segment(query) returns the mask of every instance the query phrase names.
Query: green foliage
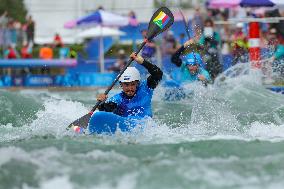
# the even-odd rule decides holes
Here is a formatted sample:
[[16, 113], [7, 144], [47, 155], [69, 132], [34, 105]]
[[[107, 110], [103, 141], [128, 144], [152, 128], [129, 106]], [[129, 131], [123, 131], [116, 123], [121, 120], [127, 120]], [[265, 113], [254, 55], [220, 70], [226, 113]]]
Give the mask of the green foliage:
[[[121, 48], [122, 49], [125, 51], [125, 55], [130, 55], [133, 51], [133, 45], [131, 44], [117, 44], [119, 43], [115, 44], [110, 48], [110, 50], [105, 53], [105, 57], [108, 58], [116, 57], [118, 56], [118, 52]], [[68, 47], [73, 50], [78, 54], [78, 53], [84, 57], [82, 58], [86, 58], [87, 60], [87, 55], [84, 48], [84, 44], [74, 44], [70, 45], [66, 45], [66, 47]], [[32, 57], [35, 58], [39, 58], [39, 54], [40, 48], [43, 46], [39, 45], [35, 45], [33, 48]], [[55, 47], [57, 48], [53, 48], [53, 52], [54, 58], [59, 58], [59, 47]], [[3, 50], [4, 49], [0, 48], [0, 59], [3, 58]], [[18, 52], [20, 54], [22, 46], [17, 46], [16, 49]], [[136, 47], [137, 49], [137, 46]]]
[[26, 14], [27, 16], [27, 11], [25, 6], [23, 0], [0, 0], [0, 12], [1, 16], [6, 10], [8, 13], [8, 17], [14, 18], [14, 19], [19, 21], [23, 23], [25, 22]]
[[[74, 44], [72, 45], [66, 45], [66, 47], [68, 47], [76, 52], [81, 54], [84, 55], [84, 46], [80, 44]], [[43, 46], [39, 45], [37, 45], [33, 47], [33, 52], [32, 54], [33, 58], [39, 58], [39, 54], [40, 48]], [[55, 48], [53, 48], [53, 57], [55, 58], [59, 58], [59, 49], [61, 48], [57, 47]], [[18, 50], [19, 53], [20, 48], [16, 50]]]
[[124, 50], [126, 55], [130, 55], [131, 53], [132, 51], [133, 53], [133, 45], [131, 44], [117, 44], [119, 43], [115, 44], [107, 51], [109, 52], [106, 52], [105, 56], [108, 57], [116, 57], [118, 56], [118, 52], [121, 48], [122, 49]]

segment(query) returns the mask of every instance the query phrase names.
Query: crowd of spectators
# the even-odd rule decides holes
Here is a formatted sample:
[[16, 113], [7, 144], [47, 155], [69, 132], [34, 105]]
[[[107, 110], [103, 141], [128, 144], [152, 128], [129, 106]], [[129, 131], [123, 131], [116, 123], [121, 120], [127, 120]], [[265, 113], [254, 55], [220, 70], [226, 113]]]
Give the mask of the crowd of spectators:
[[[1, 55], [5, 58], [9, 59], [16, 58], [29, 58], [31, 54], [31, 49], [34, 43], [35, 25], [35, 23], [30, 15], [29, 15], [24, 23], [22, 23], [10, 17], [8, 11], [4, 11], [0, 17], [0, 44], [2, 51]], [[16, 49], [21, 49], [19, 54]]]
[[[207, 65], [207, 69], [214, 79], [218, 74], [222, 72], [222, 57], [230, 54], [233, 58], [232, 65], [242, 62], [248, 62], [249, 41], [248, 36], [248, 22], [227, 22], [231, 18], [237, 18], [252, 17], [263, 18], [269, 16], [283, 16], [278, 10], [273, 13], [247, 11], [244, 9], [227, 9], [221, 10], [208, 9], [204, 10], [197, 7], [188, 22], [190, 38], [194, 39], [198, 45], [202, 46], [202, 58]], [[30, 15], [28, 16], [25, 23], [22, 23], [9, 17], [8, 12], [4, 12], [0, 18], [0, 42], [3, 58], [8, 59], [23, 58], [21, 59], [34, 58], [49, 59], [58, 58], [62, 59], [71, 57], [72, 58], [76, 57], [69, 48], [65, 46], [58, 32], [54, 36], [53, 43], [49, 44], [45, 44], [39, 47], [39, 52], [37, 57], [33, 57], [35, 27], [35, 23]], [[154, 63], [156, 60], [158, 50], [162, 57], [173, 55], [188, 39], [186, 31], [181, 31], [177, 34], [170, 30], [162, 34], [162, 40], [158, 42], [154, 40], [148, 42], [142, 50], [141, 54], [144, 58], [149, 59]], [[273, 61], [278, 60], [282, 57], [275, 53], [279, 45], [284, 45], [284, 36], [283, 27], [276, 24], [269, 24], [265, 22], [260, 22], [260, 48], [266, 52], [263, 57], [273, 57]], [[117, 61], [107, 70], [117, 72], [122, 69], [126, 63], [127, 57], [125, 51], [121, 49], [116, 55]], [[132, 19], [134, 24], [138, 25], [135, 14], [132, 10], [129, 14]], [[147, 29], [141, 31], [141, 35], [144, 39], [147, 33]], [[54, 48], [58, 49], [58, 57], [54, 57]]]
[[[27, 16], [26, 21], [22, 23], [10, 17], [8, 12], [6, 10], [0, 17], [0, 46], [2, 51], [0, 54], [1, 58], [8, 59], [15, 59], [22, 58], [20, 59], [36, 58], [45, 59], [60, 58], [58, 59], [73, 58], [77, 56], [70, 49], [70, 48], [65, 46], [59, 34], [55, 32], [54, 38], [52, 43], [40, 45], [36, 45], [34, 40], [35, 36], [35, 22], [31, 16]], [[34, 51], [35, 45], [37, 46], [39, 53], [35, 55]], [[58, 51], [58, 57], [54, 57], [54, 51], [56, 48]]]
[[[223, 71], [223, 56], [229, 55], [232, 59], [231, 66], [241, 62], [249, 62], [249, 23], [245, 21], [241, 21], [241, 18], [264, 18], [269, 16], [274, 17], [279, 17], [284, 16], [284, 14], [280, 11], [276, 9], [271, 12], [246, 10], [244, 9], [224, 9], [223, 11], [211, 9], [201, 10], [198, 6], [195, 11], [192, 17], [188, 22], [190, 36], [189, 37], [194, 39], [199, 46], [203, 47], [197, 52], [201, 52], [203, 60], [207, 65], [207, 69], [211, 75], [213, 79], [217, 77], [217, 75]], [[278, 23], [268, 23], [264, 21], [259, 23], [260, 25], [260, 37], [261, 59], [267, 59], [271, 65], [278, 68], [280, 64], [279, 61], [283, 61], [284, 52], [280, 52], [284, 47], [284, 41], [283, 20]], [[156, 41], [150, 41], [142, 50], [142, 56], [152, 60], [156, 58], [158, 47], [161, 51], [162, 57], [173, 55], [188, 39], [185, 31], [180, 31], [179, 36], [176, 35], [170, 30], [162, 34], [164, 36], [158, 46]], [[279, 69], [280, 75], [284, 76], [284, 65]], [[239, 21], [229, 22], [230, 18], [240, 18]], [[146, 36], [146, 30], [142, 32], [142, 36]]]

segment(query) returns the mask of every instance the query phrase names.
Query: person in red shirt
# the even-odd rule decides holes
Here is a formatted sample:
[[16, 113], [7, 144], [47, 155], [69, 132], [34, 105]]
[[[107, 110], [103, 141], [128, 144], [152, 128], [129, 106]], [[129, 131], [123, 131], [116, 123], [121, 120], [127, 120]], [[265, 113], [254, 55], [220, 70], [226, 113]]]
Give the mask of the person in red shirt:
[[234, 65], [238, 63], [239, 62], [245, 62], [245, 54], [249, 53], [248, 52], [248, 40], [246, 36], [243, 31], [244, 24], [242, 23], [237, 23], [236, 26], [236, 28], [231, 40], [232, 42], [232, 53], [234, 57], [233, 64]]
[[53, 44], [54, 42], [54, 47], [62, 47], [63, 45], [62, 39], [60, 35], [57, 33], [56, 33], [54, 37]]
[[28, 43], [25, 43], [22, 48], [21, 51], [21, 58], [25, 59], [32, 58], [32, 49]]
[[10, 46], [9, 44], [8, 49], [6, 49], [4, 53], [4, 57], [7, 59], [16, 59], [18, 56], [18, 54], [14, 47], [11, 45]]

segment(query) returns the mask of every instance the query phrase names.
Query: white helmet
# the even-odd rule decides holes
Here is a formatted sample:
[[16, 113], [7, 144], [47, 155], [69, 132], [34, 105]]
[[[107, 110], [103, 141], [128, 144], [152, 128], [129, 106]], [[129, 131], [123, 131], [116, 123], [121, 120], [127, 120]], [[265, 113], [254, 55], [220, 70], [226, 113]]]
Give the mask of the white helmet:
[[136, 80], [140, 81], [141, 77], [140, 79], [140, 72], [134, 67], [128, 67], [124, 72], [119, 79], [120, 82], [129, 82], [136, 81]]

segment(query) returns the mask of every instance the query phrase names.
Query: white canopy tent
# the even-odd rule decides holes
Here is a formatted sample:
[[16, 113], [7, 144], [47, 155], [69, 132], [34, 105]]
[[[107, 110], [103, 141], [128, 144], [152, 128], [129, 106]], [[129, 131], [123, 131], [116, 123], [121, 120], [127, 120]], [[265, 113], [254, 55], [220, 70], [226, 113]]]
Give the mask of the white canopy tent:
[[77, 38], [84, 38], [82, 39], [91, 38], [95, 38], [111, 36], [118, 36], [125, 35], [125, 32], [120, 31], [120, 30], [108, 27], [105, 27], [97, 26], [83, 31], [77, 34]]
[[125, 35], [125, 32], [123, 32], [117, 29], [108, 27], [97, 26], [83, 31], [78, 34], [77, 37], [78, 38], [82, 39], [95, 38], [100, 38], [99, 53], [100, 51], [100, 69], [103, 74], [104, 70], [104, 49], [103, 38], [106, 37], [111, 37]]

